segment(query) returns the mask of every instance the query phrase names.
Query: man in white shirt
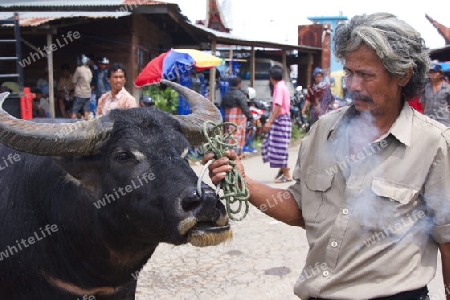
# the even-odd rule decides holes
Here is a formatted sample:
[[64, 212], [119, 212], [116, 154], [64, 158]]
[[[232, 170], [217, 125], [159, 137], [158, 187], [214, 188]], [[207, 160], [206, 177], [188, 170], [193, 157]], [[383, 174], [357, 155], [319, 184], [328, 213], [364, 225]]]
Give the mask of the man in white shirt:
[[126, 70], [124, 66], [120, 63], [116, 63], [111, 65], [109, 69], [107, 74], [111, 89], [110, 91], [103, 94], [100, 98], [98, 102], [97, 112], [97, 116], [109, 114], [110, 111], [114, 109], [124, 109], [138, 107], [136, 99], [130, 94], [125, 90], [124, 85], [126, 81]]

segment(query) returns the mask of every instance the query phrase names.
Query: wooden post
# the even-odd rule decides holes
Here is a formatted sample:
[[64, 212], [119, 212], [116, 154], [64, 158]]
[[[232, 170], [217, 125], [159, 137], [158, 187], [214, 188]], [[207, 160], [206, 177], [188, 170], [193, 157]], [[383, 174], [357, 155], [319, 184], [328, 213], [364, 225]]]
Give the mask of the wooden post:
[[52, 44], [52, 33], [48, 32], [50, 33], [47, 33], [47, 49], [51, 49], [47, 52], [48, 76], [49, 92], [49, 113], [51, 118], [55, 118], [55, 109], [54, 90], [55, 86], [54, 88], [53, 59]]
[[[137, 19], [139, 15], [133, 14], [131, 17], [131, 46], [129, 58], [130, 67], [129, 70], [129, 78], [136, 78], [138, 75], [138, 66], [137, 47], [136, 47], [139, 43], [139, 39], [135, 28], [139, 28], [138, 20]], [[138, 91], [134, 85], [131, 80], [127, 80], [129, 88], [130, 94], [134, 96], [137, 99], [139, 99]]]
[[232, 65], [233, 55], [233, 50], [234, 49], [230, 48], [229, 53], [229, 75], [232, 75], [233, 69]]
[[255, 47], [253, 46], [251, 46], [250, 67], [250, 86], [254, 88], [255, 86], [255, 61], [256, 63], [255, 56]]
[[314, 56], [310, 53], [308, 53], [307, 60], [306, 77], [306, 88], [312, 83], [311, 81], [312, 75], [313, 57]]
[[[212, 67], [214, 68], [211, 68], [209, 76], [209, 85], [210, 101], [214, 103], [215, 101], [215, 94], [216, 84], [215, 80], [216, 76], [216, 67]], [[216, 40], [214, 39], [211, 44], [211, 51], [212, 55], [215, 55], [216, 49]]]

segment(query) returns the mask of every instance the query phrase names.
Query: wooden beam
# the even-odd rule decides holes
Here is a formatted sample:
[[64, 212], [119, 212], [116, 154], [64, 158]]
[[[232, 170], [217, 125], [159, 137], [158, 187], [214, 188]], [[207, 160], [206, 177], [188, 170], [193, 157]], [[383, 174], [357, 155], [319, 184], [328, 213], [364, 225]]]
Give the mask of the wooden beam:
[[[216, 84], [215, 80], [216, 74], [216, 69], [217, 68], [213, 67], [210, 72], [209, 77], [209, 85], [210, 99], [213, 104], [215, 101], [215, 92]], [[211, 51], [212, 55], [215, 55], [216, 49], [216, 41], [214, 40], [212, 40], [211, 47]]]

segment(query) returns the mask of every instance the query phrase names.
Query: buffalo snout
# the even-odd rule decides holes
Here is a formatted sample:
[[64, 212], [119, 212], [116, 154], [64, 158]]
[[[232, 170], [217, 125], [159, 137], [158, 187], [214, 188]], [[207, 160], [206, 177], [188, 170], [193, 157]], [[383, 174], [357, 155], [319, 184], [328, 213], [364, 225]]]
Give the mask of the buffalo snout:
[[221, 202], [218, 196], [212, 188], [205, 184], [202, 184], [200, 196], [195, 189], [187, 191], [184, 196], [180, 200], [180, 207], [182, 214], [186, 216], [179, 224], [179, 232], [183, 235], [187, 234], [189, 242], [195, 246], [208, 246], [215, 245], [232, 238], [229, 222], [225, 207]]

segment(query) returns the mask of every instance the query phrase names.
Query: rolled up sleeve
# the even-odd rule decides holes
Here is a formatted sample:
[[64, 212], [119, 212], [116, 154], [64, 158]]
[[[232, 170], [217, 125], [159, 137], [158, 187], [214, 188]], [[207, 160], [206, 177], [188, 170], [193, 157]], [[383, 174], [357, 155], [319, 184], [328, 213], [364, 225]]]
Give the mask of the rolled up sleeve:
[[424, 199], [429, 210], [433, 218], [433, 222], [432, 235], [435, 241], [439, 244], [450, 243], [450, 128], [444, 131], [441, 144], [436, 155], [427, 180], [424, 191]]

